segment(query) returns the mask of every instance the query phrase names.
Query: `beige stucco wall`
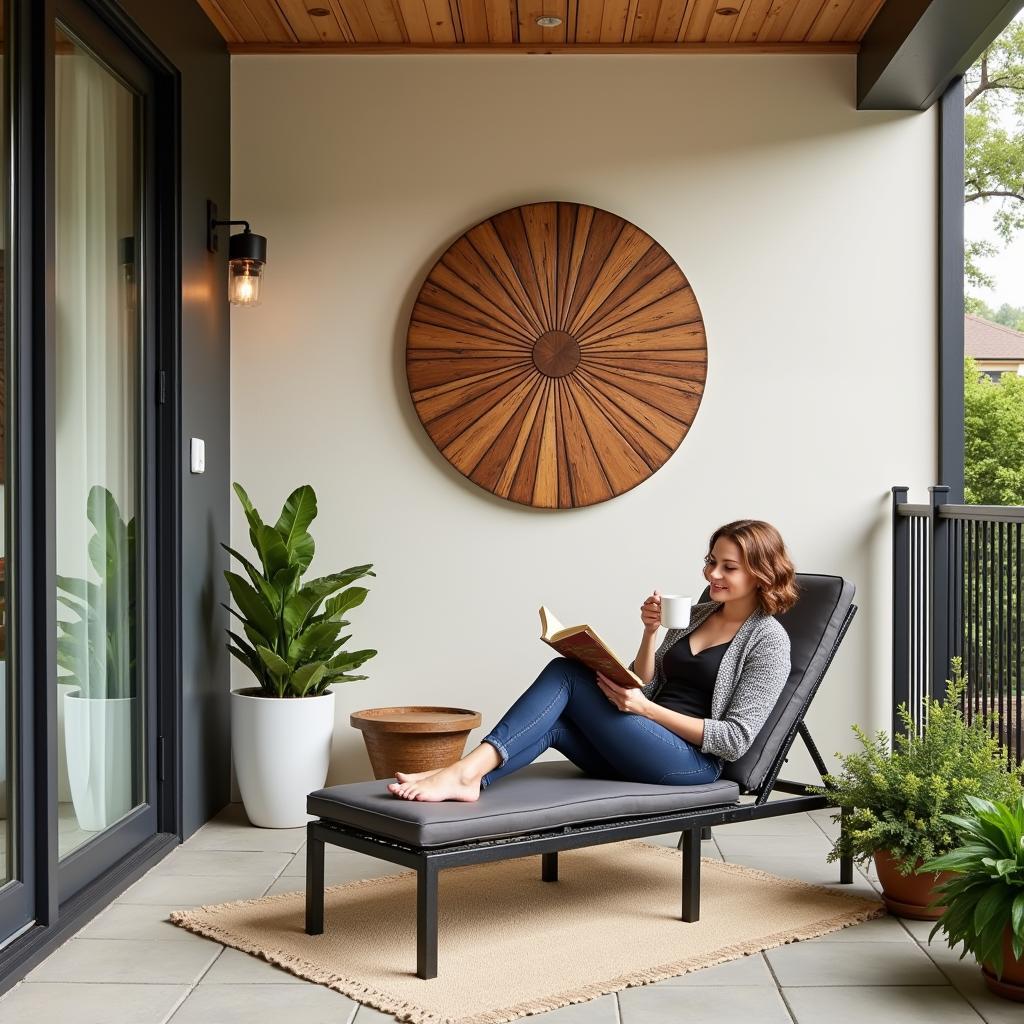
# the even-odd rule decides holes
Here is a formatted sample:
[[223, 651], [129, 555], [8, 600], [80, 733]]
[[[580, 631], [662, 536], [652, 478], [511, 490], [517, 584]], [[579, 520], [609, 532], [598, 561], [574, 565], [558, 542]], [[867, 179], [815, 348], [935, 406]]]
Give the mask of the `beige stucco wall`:
[[[537, 606], [548, 603], [564, 621], [591, 620], [628, 657], [640, 639], [638, 604], [652, 590], [698, 593], [707, 536], [721, 522], [744, 516], [767, 518], [781, 528], [800, 570], [841, 573], [856, 581], [861, 612], [808, 718], [825, 754], [850, 744], [849, 722], [886, 725], [890, 680], [889, 487], [906, 483], [914, 501], [935, 480], [936, 113], [856, 112], [853, 57], [525, 57], [234, 57], [232, 217], [245, 217], [270, 240], [264, 305], [232, 312], [232, 472], [269, 517], [296, 483], [311, 482], [319, 495], [317, 572], [372, 560], [379, 575], [367, 604], [354, 615], [355, 644], [379, 648], [368, 680], [339, 690], [332, 782], [368, 776], [360, 737], [347, 726], [349, 711], [378, 704], [435, 703], [478, 708], [490, 724], [545, 664], [549, 651], [538, 640]], [[594, 204], [634, 221], [664, 245], [691, 280], [706, 320], [709, 354], [707, 390], [690, 434], [670, 461], [647, 482], [611, 502], [580, 510], [538, 512], [496, 499], [460, 477], [438, 454], [414, 415], [404, 375], [404, 338], [414, 296], [435, 259], [465, 228], [506, 207], [550, 198]], [[233, 542], [247, 548], [243, 518], [235, 508]], [[789, 775], [809, 764], [800, 754]]]

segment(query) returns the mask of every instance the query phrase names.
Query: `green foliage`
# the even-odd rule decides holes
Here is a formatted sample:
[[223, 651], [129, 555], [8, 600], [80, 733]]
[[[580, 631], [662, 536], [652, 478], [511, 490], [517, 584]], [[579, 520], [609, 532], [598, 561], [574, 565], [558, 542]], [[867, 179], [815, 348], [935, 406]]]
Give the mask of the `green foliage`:
[[89, 560], [99, 582], [57, 575], [57, 602], [75, 615], [74, 619], [58, 618], [57, 664], [65, 672], [58, 677], [60, 682], [77, 684], [85, 698], [126, 698], [132, 696], [136, 661], [137, 552], [135, 519], [123, 520], [115, 498], [104, 486], [93, 486], [87, 497], [86, 515], [94, 530], [88, 545]]
[[1012, 373], [1002, 374], [998, 382], [978, 372], [974, 361], [966, 358], [964, 376], [965, 424], [965, 499], [969, 504], [1024, 505], [1024, 378]]
[[[965, 73], [965, 202], [994, 203], [993, 221], [996, 232], [1004, 242], [1009, 242], [1024, 225], [1024, 24], [1014, 21]], [[995, 247], [985, 242], [968, 242], [965, 246], [965, 278], [968, 284], [978, 287], [992, 286], [991, 278], [982, 270], [980, 260], [995, 253]]]
[[236, 608], [227, 609], [241, 621], [244, 637], [229, 629], [228, 651], [251, 670], [266, 693], [278, 697], [322, 696], [332, 684], [368, 678], [352, 672], [378, 652], [372, 650], [348, 652], [343, 648], [352, 635], [339, 636], [349, 622], [342, 616], [364, 602], [368, 589], [349, 585], [365, 576], [375, 576], [370, 564], [352, 567], [339, 573], [301, 582], [315, 554], [315, 544], [307, 529], [318, 513], [314, 488], [306, 484], [291, 492], [275, 525], [265, 524], [242, 487], [237, 483], [233, 486], [247, 517], [250, 540], [259, 557], [260, 569], [236, 550], [222, 544], [244, 569], [246, 576], [229, 571], [224, 573]]
[[950, 852], [923, 865], [922, 870], [952, 872], [957, 876], [936, 889], [936, 904], [947, 907], [930, 934], [943, 930], [951, 947], [964, 943], [961, 958], [970, 951], [1001, 979], [1004, 967], [1003, 935], [1010, 928], [1012, 952], [1018, 960], [1024, 958], [1024, 797], [1009, 804], [968, 797], [967, 803], [972, 813], [946, 816], [956, 833], [960, 844]]
[[829, 856], [830, 862], [848, 854], [863, 863], [879, 850], [886, 850], [898, 861], [901, 874], [911, 874], [917, 862], [949, 851], [956, 843], [956, 834], [947, 816], [965, 810], [969, 796], [1011, 801], [1021, 796], [1024, 768], [1009, 769], [997, 741], [989, 735], [987, 723], [979, 718], [967, 724], [961, 710], [966, 681], [959, 658], [952, 659], [952, 673], [944, 700], [926, 699], [922, 702], [924, 729], [919, 733], [906, 705], [899, 707], [899, 717], [906, 732], [895, 735], [891, 750], [888, 735], [882, 730], [872, 739], [858, 726], [852, 726], [861, 750], [840, 757], [842, 772], [837, 776], [828, 776], [819, 792], [828, 793], [838, 807], [848, 810], [844, 827]]
[[979, 316], [993, 323], [997, 323], [1015, 330], [1024, 331], [1024, 307], [1016, 307], [1004, 302], [997, 310], [993, 310], [981, 299], [967, 297], [965, 301], [965, 311]]

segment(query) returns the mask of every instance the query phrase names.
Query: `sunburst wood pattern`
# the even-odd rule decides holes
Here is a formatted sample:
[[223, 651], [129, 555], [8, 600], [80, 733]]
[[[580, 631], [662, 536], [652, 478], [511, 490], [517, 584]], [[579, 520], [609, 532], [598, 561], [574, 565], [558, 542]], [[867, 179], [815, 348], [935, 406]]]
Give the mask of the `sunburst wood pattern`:
[[659, 469], [682, 442], [699, 407], [706, 377], [707, 350], [701, 311], [686, 277], [665, 250], [641, 229], [613, 214], [586, 205], [548, 202], [512, 208], [475, 226], [452, 244], [430, 271], [413, 308], [407, 342], [407, 373], [414, 406], [429, 436], [447, 460], [464, 476], [500, 497], [535, 507], [566, 508], [600, 503], [633, 488]]

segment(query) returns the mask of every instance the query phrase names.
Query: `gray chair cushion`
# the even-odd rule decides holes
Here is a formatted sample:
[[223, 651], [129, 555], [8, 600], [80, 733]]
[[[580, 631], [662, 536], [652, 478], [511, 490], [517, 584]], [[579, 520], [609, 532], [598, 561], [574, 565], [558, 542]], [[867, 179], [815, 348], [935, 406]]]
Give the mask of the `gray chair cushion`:
[[779, 615], [778, 619], [788, 631], [791, 642], [791, 673], [775, 707], [747, 753], [736, 761], [725, 765], [722, 778], [734, 781], [746, 792], [756, 791], [761, 785], [790, 732], [801, 720], [820, 683], [854, 596], [855, 586], [841, 577], [801, 573], [795, 576], [800, 598], [790, 610]]
[[478, 803], [454, 802], [433, 803], [401, 800], [388, 793], [386, 780], [332, 786], [308, 795], [307, 811], [318, 817], [416, 846], [427, 847], [527, 833], [569, 825], [671, 813], [708, 806], [730, 805], [738, 801], [739, 791], [735, 783], [723, 781], [697, 786], [670, 786], [592, 779], [566, 761], [538, 762], [500, 780], [482, 792]]

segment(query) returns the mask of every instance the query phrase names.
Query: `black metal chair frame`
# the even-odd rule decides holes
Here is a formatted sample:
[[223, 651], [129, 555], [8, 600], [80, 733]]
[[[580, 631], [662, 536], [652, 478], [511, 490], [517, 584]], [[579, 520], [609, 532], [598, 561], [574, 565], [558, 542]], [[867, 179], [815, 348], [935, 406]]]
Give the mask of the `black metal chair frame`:
[[[420, 847], [322, 819], [307, 824], [305, 930], [311, 936], [324, 932], [324, 866], [325, 844], [341, 847], [417, 870], [417, 977], [426, 980], [437, 976], [438, 874], [444, 868], [540, 854], [542, 881], [558, 881], [558, 855], [561, 851], [680, 831], [682, 856], [681, 921], [696, 922], [699, 918], [701, 846], [702, 832], [716, 826], [837, 806], [826, 795], [809, 792], [817, 784], [793, 782], [777, 778], [799, 733], [823, 781], [828, 770], [803, 720], [857, 609], [851, 604], [820, 675], [759, 788], [743, 795], [754, 795], [754, 801], [696, 808], [682, 812], [579, 824], [525, 834], [432, 847]], [[853, 882], [853, 857], [840, 859], [840, 883]], [[792, 796], [768, 801], [774, 789]]]

